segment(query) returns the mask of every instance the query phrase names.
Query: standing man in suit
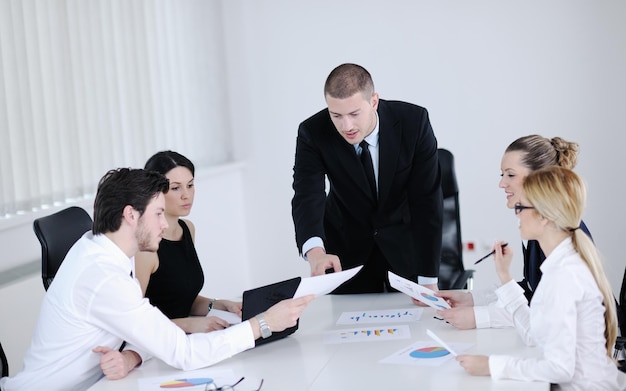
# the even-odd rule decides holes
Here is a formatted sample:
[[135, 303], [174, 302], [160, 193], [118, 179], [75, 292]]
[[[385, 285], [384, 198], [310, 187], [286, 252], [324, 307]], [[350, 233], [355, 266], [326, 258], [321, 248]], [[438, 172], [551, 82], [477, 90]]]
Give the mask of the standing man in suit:
[[[329, 269], [338, 271], [360, 265], [365, 265], [355, 277], [338, 288], [334, 293], [368, 293], [389, 291], [388, 270], [436, 291], [442, 238], [442, 193], [436, 141], [426, 109], [406, 102], [381, 100], [375, 90], [371, 76], [367, 70], [357, 64], [342, 64], [333, 70], [325, 81], [324, 94], [328, 106], [299, 125], [295, 156], [292, 209], [298, 248], [310, 265], [312, 276], [324, 274]], [[330, 183], [329, 193], [325, 192], [325, 177]]]

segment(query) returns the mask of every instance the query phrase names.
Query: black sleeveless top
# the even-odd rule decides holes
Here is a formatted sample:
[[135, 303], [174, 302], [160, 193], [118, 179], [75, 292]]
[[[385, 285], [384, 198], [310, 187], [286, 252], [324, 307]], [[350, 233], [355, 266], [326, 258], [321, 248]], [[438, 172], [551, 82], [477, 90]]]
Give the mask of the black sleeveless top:
[[193, 303], [203, 286], [204, 282], [204, 276], [194, 244], [189, 229], [185, 223], [179, 218], [178, 222], [184, 231], [181, 241], [173, 241], [162, 239], [157, 252], [159, 260], [159, 266], [156, 272], [151, 275], [146, 291], [145, 296], [149, 299], [150, 303], [160, 309], [169, 319], [188, 317]]

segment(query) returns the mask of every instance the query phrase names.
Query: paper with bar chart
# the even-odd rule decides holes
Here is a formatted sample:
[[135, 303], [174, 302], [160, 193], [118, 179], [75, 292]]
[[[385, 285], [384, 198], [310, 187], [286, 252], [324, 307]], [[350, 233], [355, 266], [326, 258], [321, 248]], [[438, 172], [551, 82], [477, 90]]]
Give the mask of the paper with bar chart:
[[360, 342], [370, 342], [403, 339], [410, 339], [410, 330], [408, 325], [387, 325], [383, 326], [359, 327], [333, 330], [324, 332], [324, 344], [334, 344]]
[[[420, 340], [406, 347], [379, 361], [384, 364], [397, 364], [421, 366], [439, 366], [455, 357], [444, 347], [432, 340]], [[470, 343], [452, 343], [448, 342], [447, 344], [454, 352], [459, 353], [463, 352], [470, 348], [474, 344]]]
[[365, 324], [382, 323], [415, 322], [419, 320], [424, 308], [412, 307], [413, 308], [380, 310], [372, 310], [348, 312], [342, 313], [337, 321], [337, 325], [346, 324]]

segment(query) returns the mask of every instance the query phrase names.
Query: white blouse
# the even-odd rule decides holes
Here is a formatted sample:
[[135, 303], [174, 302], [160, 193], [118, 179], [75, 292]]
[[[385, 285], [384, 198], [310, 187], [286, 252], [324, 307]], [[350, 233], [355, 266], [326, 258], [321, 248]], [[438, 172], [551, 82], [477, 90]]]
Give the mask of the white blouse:
[[489, 357], [489, 366], [492, 378], [546, 381], [556, 385], [563, 390], [626, 390], [626, 374], [619, 371], [606, 354], [604, 331], [605, 331], [603, 298], [588, 267], [574, 249], [571, 239], [568, 238], [559, 244], [541, 266], [543, 276], [528, 307], [521, 287], [514, 281], [510, 281], [495, 291], [498, 298], [512, 317], [514, 325], [522, 338], [527, 345], [538, 345], [543, 350], [540, 357], [528, 358], [493, 355]]
[[510, 315], [503, 306], [501, 302], [497, 298], [494, 290], [479, 290], [471, 291], [474, 303], [473, 310], [477, 329], [486, 328], [499, 328], [512, 327], [513, 325], [512, 319]]

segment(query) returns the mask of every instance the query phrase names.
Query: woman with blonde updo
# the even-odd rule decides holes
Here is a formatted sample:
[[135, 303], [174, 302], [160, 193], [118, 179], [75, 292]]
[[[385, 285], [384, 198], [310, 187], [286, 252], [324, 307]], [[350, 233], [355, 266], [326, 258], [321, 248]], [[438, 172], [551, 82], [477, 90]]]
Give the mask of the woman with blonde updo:
[[[547, 138], [539, 135], [528, 135], [515, 140], [507, 147], [501, 161], [501, 179], [499, 185], [505, 191], [507, 206], [511, 210], [524, 194], [523, 187], [523, 181], [531, 173], [544, 167], [557, 166], [572, 169], [576, 166], [579, 147], [577, 143], [568, 141], [560, 137]], [[446, 310], [439, 311], [439, 315], [443, 317], [447, 322], [460, 329], [512, 327], [512, 321], [509, 315], [496, 300], [493, 290], [477, 291], [470, 292], [458, 291], [441, 291], [437, 294], [449, 301], [453, 308]], [[540, 267], [545, 258], [537, 240], [528, 240], [522, 244], [524, 264], [523, 280], [518, 283], [524, 289], [526, 298], [529, 302], [542, 276]], [[590, 233], [585, 224], [581, 222], [581, 230], [591, 237]]]

